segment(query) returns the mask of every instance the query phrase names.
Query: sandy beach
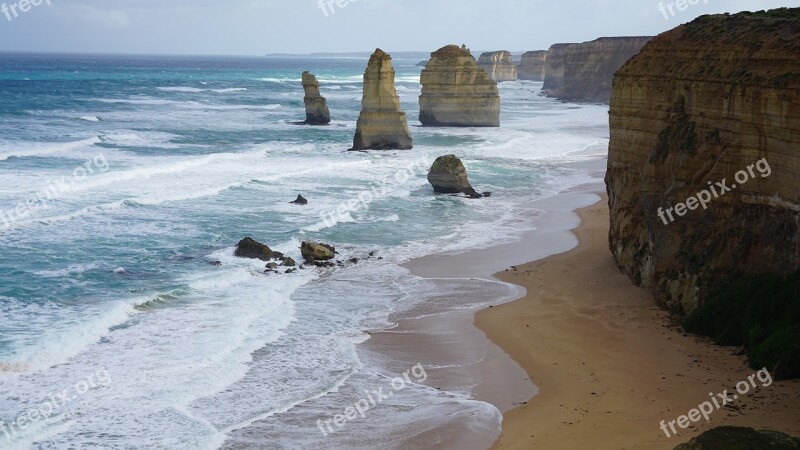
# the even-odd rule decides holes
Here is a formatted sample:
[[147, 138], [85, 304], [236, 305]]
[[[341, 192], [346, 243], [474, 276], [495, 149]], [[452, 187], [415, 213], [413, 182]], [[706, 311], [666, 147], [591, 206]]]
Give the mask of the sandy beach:
[[504, 414], [502, 436], [494, 445], [494, 449], [624, 448], [671, 449], [708, 429], [724, 425], [735, 425], [800, 434], [800, 381], [761, 383], [732, 403], [711, 413], [709, 423], [702, 419], [669, 439], [660, 428], [660, 422], [674, 420], [709, 399], [709, 393], [735, 392], [735, 386], [756, 372], [747, 366], [744, 356], [736, 356], [733, 348], [715, 346], [703, 339], [685, 334], [669, 315], [657, 307], [650, 293], [636, 287], [617, 269], [607, 246], [608, 220], [607, 200], [603, 195], [603, 201], [578, 211], [582, 223], [575, 231], [580, 244], [573, 250], [499, 273], [496, 278], [527, 288], [527, 295], [519, 300], [481, 311], [476, 317], [476, 325], [526, 370], [540, 392], [527, 403]]

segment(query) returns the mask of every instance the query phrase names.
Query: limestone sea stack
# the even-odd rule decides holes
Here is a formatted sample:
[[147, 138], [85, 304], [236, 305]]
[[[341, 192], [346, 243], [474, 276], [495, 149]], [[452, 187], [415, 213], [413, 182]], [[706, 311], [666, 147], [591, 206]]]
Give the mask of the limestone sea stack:
[[421, 74], [422, 94], [420, 98], [420, 122], [425, 126], [478, 127], [500, 127], [500, 98], [497, 85], [484, 70], [480, 68], [471, 53], [465, 48], [454, 45], [448, 45], [431, 54], [431, 59]]
[[329, 111], [326, 100], [320, 93], [319, 84], [315, 76], [307, 71], [302, 73], [302, 83], [305, 93], [304, 99], [306, 114], [306, 119], [304, 123], [310, 125], [325, 125], [329, 124], [331, 120]]
[[357, 127], [352, 150], [391, 150], [395, 149], [404, 150], [413, 148], [405, 113], [401, 111], [399, 98], [395, 88], [395, 71], [391, 63], [391, 56], [380, 49], [376, 49], [370, 59], [364, 75], [362, 109], [357, 123]]
[[437, 158], [431, 168], [427, 177], [435, 192], [448, 194], [459, 193], [463, 193], [472, 198], [481, 198], [482, 196], [469, 184], [466, 168], [459, 158], [451, 154]]
[[608, 37], [577, 44], [557, 44], [551, 47], [547, 54], [545, 80], [543, 88], [545, 95], [565, 101], [574, 102], [608, 103], [611, 97], [612, 83], [614, 75], [630, 58], [637, 54], [652, 37]]
[[543, 82], [545, 78], [545, 66], [548, 52], [545, 50], [541, 50], [537, 51], [530, 51], [523, 54], [521, 58], [521, 62], [518, 68], [518, 79]]
[[[653, 291], [658, 302], [672, 310], [688, 313], [703, 305], [715, 288], [758, 275], [785, 277], [800, 270], [800, 46], [800, 8], [704, 16], [658, 36], [615, 74], [610, 109], [610, 143], [606, 181], [611, 215], [610, 248], [620, 268], [638, 285]], [[741, 307], [736, 313], [753, 317], [753, 311]], [[733, 300], [722, 296], [723, 303]]]
[[517, 67], [510, 52], [506, 51], [484, 52], [478, 60], [478, 65], [488, 73], [492, 80], [497, 82], [512, 81], [517, 81]]

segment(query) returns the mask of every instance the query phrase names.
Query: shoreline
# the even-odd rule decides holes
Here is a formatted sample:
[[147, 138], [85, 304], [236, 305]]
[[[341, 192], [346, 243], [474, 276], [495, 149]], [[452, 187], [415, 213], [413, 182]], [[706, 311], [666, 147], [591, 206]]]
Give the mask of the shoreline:
[[730, 405], [713, 413], [708, 423], [702, 419], [669, 439], [659, 427], [660, 421], [675, 420], [708, 399], [710, 394], [735, 389], [736, 383], [756, 373], [746, 365], [745, 357], [734, 355], [736, 349], [716, 346], [705, 339], [685, 334], [674, 323], [674, 319], [656, 305], [651, 294], [637, 287], [618, 270], [607, 247], [608, 217], [607, 198], [604, 193], [600, 202], [577, 211], [582, 223], [574, 231], [579, 243], [576, 248], [494, 275], [500, 280], [526, 287], [528, 294], [521, 299], [477, 312], [474, 325], [523, 367], [540, 392], [526, 403], [504, 414], [502, 436], [492, 445], [494, 449], [563, 448], [646, 448], [671, 449], [709, 429], [725, 425], [742, 426], [800, 434], [800, 405], [791, 399], [800, 398], [800, 381], [784, 381], [760, 386]]

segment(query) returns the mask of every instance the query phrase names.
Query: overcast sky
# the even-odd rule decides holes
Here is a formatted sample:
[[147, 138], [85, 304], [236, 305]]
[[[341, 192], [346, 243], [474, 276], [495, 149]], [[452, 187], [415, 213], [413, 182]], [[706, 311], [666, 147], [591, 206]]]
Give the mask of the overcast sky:
[[[340, 0], [331, 0], [307, 0], [32, 0], [41, 4], [21, 13], [18, 3], [26, 0], [0, 0], [7, 8], [7, 14], [0, 12], [0, 50], [225, 55], [258, 55], [281, 52], [293, 53], [370, 51], [377, 47], [390, 51], [432, 51], [448, 43], [465, 43], [474, 50], [507, 50], [516, 51], [544, 49], [557, 42], [581, 42], [603, 36], [654, 35], [704, 14], [800, 5], [800, 0], [700, 0], [681, 11], [673, 5], [674, 18], [666, 6], [677, 1], [633, 0]], [[663, 14], [658, 8], [661, 2], [665, 6]]]

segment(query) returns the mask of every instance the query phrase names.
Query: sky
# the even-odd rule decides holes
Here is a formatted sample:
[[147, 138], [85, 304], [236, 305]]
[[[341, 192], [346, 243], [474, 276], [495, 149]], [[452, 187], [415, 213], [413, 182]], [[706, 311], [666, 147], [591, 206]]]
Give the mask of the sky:
[[379, 47], [387, 51], [432, 51], [447, 44], [465, 44], [473, 50], [499, 50], [522, 51], [544, 49], [557, 42], [582, 42], [605, 36], [657, 35], [704, 14], [800, 6], [800, 0], [421, 0], [0, 0], [0, 50], [9, 51], [220, 55], [261, 55], [269, 53], [366, 52]]

